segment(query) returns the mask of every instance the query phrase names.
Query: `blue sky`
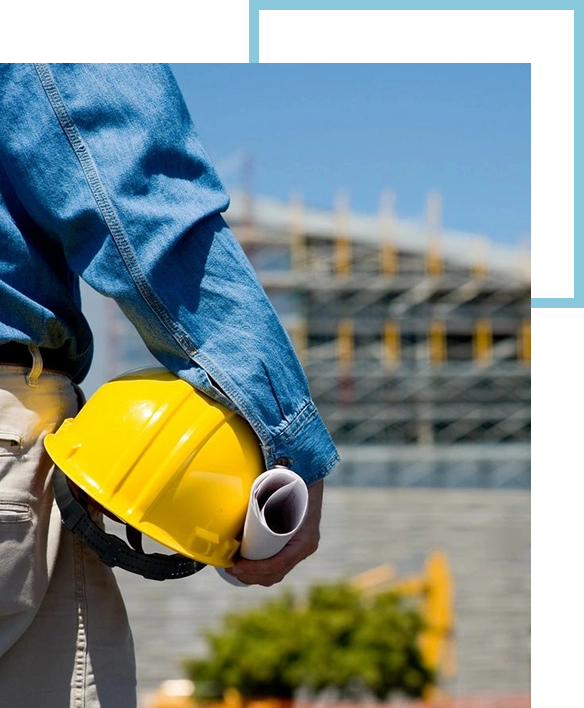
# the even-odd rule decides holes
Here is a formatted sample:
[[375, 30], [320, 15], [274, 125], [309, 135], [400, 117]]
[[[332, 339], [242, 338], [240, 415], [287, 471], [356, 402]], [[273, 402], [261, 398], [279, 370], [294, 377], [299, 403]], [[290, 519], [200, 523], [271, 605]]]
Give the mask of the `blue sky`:
[[252, 155], [252, 184], [255, 194], [286, 199], [295, 191], [302, 192], [306, 205], [331, 208], [339, 189], [348, 191], [353, 210], [375, 214], [383, 189], [394, 191], [396, 213], [403, 218], [419, 218], [423, 213], [427, 191], [440, 190], [443, 200], [443, 223], [446, 228], [482, 234], [497, 242], [515, 244], [530, 234], [530, 64], [171, 64], [200, 136], [229, 190], [242, 186], [241, 155]]

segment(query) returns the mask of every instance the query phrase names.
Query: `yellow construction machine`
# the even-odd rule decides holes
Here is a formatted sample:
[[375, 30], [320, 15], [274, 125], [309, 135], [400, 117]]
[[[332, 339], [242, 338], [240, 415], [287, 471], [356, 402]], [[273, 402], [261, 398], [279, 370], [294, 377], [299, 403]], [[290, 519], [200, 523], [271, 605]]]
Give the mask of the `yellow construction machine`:
[[[419, 598], [421, 612], [426, 627], [419, 637], [420, 649], [426, 665], [436, 672], [439, 677], [452, 677], [456, 671], [456, 659], [454, 637], [454, 588], [450, 568], [446, 554], [440, 550], [435, 550], [428, 557], [421, 575], [398, 578], [392, 565], [387, 564], [379, 566], [352, 578], [350, 583], [365, 593], [397, 592], [406, 596], [414, 596]], [[436, 690], [426, 698], [435, 698]]]

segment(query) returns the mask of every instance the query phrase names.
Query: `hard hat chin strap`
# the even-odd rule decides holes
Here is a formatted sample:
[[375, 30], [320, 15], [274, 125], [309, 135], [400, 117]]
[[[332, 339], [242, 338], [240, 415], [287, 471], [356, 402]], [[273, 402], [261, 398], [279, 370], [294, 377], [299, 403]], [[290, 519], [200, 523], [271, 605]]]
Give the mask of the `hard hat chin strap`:
[[53, 488], [56, 501], [61, 513], [63, 525], [83, 540], [98, 556], [102, 562], [111, 567], [116, 566], [149, 579], [160, 580], [187, 577], [201, 570], [206, 565], [179, 554], [166, 555], [158, 553], [148, 554], [132, 548], [119, 537], [107, 533], [92, 519], [86, 506], [75, 498], [69, 486], [66, 475], [56, 466], [53, 476]]

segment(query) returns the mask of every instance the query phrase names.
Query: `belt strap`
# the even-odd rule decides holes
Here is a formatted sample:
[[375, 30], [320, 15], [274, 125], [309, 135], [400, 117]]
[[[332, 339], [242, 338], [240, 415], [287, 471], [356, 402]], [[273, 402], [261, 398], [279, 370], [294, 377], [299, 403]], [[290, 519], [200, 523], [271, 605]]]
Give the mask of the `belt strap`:
[[53, 349], [20, 343], [14, 341], [0, 344], [0, 363], [7, 364], [12, 364], [28, 368], [32, 368], [35, 361], [31, 348], [39, 353], [42, 359], [42, 368], [64, 373], [69, 376], [73, 374], [75, 367], [69, 360], [64, 347], [57, 349]]
[[206, 565], [179, 554], [164, 555], [159, 553], [147, 554], [133, 549], [117, 536], [107, 533], [94, 522], [85, 506], [74, 497], [69, 486], [66, 475], [56, 466], [53, 477], [53, 488], [56, 502], [61, 512], [62, 522], [65, 527], [78, 536], [96, 553], [102, 562], [111, 567], [116, 566], [149, 579], [161, 580], [187, 577], [201, 570]]

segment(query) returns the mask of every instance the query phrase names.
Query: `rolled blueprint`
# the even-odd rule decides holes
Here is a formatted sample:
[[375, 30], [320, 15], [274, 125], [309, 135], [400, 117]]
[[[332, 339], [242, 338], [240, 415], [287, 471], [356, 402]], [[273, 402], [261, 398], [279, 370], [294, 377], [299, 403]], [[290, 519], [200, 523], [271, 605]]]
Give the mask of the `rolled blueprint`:
[[[305, 519], [308, 507], [308, 490], [304, 480], [292, 471], [282, 467], [277, 467], [263, 473], [257, 477], [252, 486], [244, 526], [240, 552], [242, 557], [251, 560], [260, 560], [268, 558], [278, 553], [299, 529]], [[241, 586], [246, 585], [218, 567], [219, 574], [231, 584]]]

